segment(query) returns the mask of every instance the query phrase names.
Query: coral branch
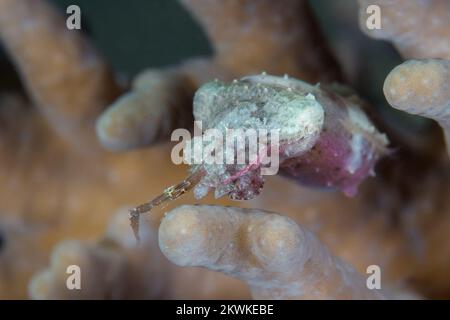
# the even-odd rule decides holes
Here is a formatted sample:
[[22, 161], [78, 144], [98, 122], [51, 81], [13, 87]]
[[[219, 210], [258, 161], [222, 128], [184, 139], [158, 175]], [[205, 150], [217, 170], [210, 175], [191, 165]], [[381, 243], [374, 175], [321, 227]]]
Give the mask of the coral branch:
[[39, 231], [35, 222], [30, 222], [20, 217], [7, 217], [4, 211], [0, 211], [0, 300], [19, 299], [24, 299], [23, 287], [26, 287], [29, 279], [36, 271], [37, 266], [41, 266], [45, 265], [46, 258], [42, 255], [42, 244], [37, 239], [42, 230], [42, 225]]
[[97, 121], [97, 134], [103, 146], [116, 151], [135, 148], [166, 139], [169, 132], [176, 128], [190, 125], [193, 121], [189, 106], [194, 90], [194, 85], [189, 77], [173, 70], [147, 70], [134, 80], [132, 91], [124, 95], [108, 108]]
[[311, 82], [336, 80], [340, 78], [337, 65], [325, 46], [319, 30], [306, 0], [285, 0], [277, 1], [265, 0], [261, 1], [241, 0], [222, 1], [218, 0], [207, 1], [197, 0], [180, 0], [184, 5], [192, 12], [202, 25], [207, 33], [215, 49], [217, 62], [226, 69], [233, 71], [237, 77], [248, 74], [261, 72], [263, 67], [268, 72], [280, 75], [287, 73]]
[[281, 216], [261, 211], [228, 207], [200, 206], [181, 206], [169, 213], [162, 222], [159, 233], [159, 239], [161, 250], [168, 259], [180, 266], [199, 266], [223, 272], [245, 281], [250, 286], [254, 299], [318, 299], [384, 298], [381, 292], [368, 290], [364, 279], [351, 267], [332, 255], [316, 238], [313, 234], [288, 219]]
[[[446, 158], [406, 148], [392, 136], [396, 151], [377, 165], [377, 179], [368, 179], [357, 196], [351, 199], [334, 192], [318, 192], [281, 177], [268, 177], [262, 196], [236, 205], [258, 207], [289, 216], [293, 220], [263, 211], [221, 207], [179, 207], [163, 219], [158, 240], [157, 227], [162, 210], [155, 210], [149, 220], [141, 219], [141, 243], [136, 247], [126, 208], [114, 215], [105, 234], [103, 229], [113, 211], [125, 204], [137, 203], [185, 177], [185, 167], [174, 167], [170, 159], [170, 144], [121, 154], [100, 151], [87, 157], [73, 146], [91, 144], [95, 116], [114, 95], [116, 87], [105, 65], [77, 32], [67, 30], [55, 11], [42, 0], [0, 0], [0, 34], [30, 93], [44, 113], [14, 96], [0, 96], [0, 178], [0, 224], [0, 298], [25, 298], [28, 284], [31, 298], [120, 298], [249, 299], [251, 286], [255, 298], [375, 298], [392, 297], [390, 287], [412, 289], [429, 297], [449, 297], [450, 266], [450, 231], [450, 167]], [[365, 115], [361, 103], [353, 96], [336, 92], [326, 84], [316, 85], [315, 81], [339, 78], [338, 71], [317, 30], [304, 0], [209, 0], [184, 0], [205, 28], [215, 50], [214, 57], [188, 61], [164, 70], [144, 72], [135, 82], [133, 90], [114, 104], [96, 124], [103, 144], [113, 150], [124, 150], [143, 146], [159, 141], [175, 127], [191, 125], [192, 95], [202, 83], [222, 88], [227, 104], [217, 103], [208, 95], [198, 99], [194, 115], [212, 127], [236, 111], [249, 112], [244, 106], [255, 107], [255, 115], [233, 119], [259, 121], [257, 115], [265, 115], [259, 102], [270, 102], [271, 124], [289, 123], [300, 138], [291, 145], [306, 153], [279, 166], [309, 186], [334, 187], [348, 191], [369, 174], [377, 159], [384, 154], [386, 139]], [[448, 1], [374, 1], [382, 5], [383, 30], [405, 56], [440, 57], [447, 60], [412, 61], [398, 67], [386, 81], [386, 96], [395, 107], [437, 119], [448, 132], [448, 20], [442, 19], [448, 11]], [[262, 180], [248, 178], [252, 168], [234, 172], [221, 183], [236, 182], [234, 195], [243, 199], [260, 191]], [[382, 291], [367, 290], [363, 274], [372, 263], [382, 269]], [[72, 264], [82, 268], [82, 290], [67, 290], [67, 268]], [[313, 86], [288, 77], [254, 76], [228, 83], [231, 79], [263, 70], [308, 80]], [[162, 199], [174, 199], [189, 188], [184, 184], [165, 190]], [[59, 242], [66, 238], [93, 239], [100, 235], [97, 242]], [[38, 275], [34, 272], [46, 265], [51, 249], [57, 242], [48, 268]], [[404, 15], [397, 18], [390, 10], [399, 4]], [[63, 143], [51, 130], [52, 126], [71, 143]], [[239, 95], [226, 96], [227, 87], [237, 89]], [[223, 206], [232, 203], [222, 198], [213, 201]], [[184, 267], [171, 264], [161, 252], [159, 244], [169, 259]], [[227, 82], [210, 80], [216, 77]]]
[[[262, 74], [257, 76], [244, 77], [231, 83], [216, 81], [205, 83], [196, 93], [194, 99], [194, 115], [196, 120], [203, 121], [203, 131], [212, 128], [222, 131], [224, 138], [230, 129], [239, 130], [278, 130], [278, 141], [271, 141], [272, 146], [279, 143], [278, 151], [272, 150], [272, 155], [277, 152], [280, 169], [307, 186], [338, 189], [351, 196], [356, 194], [358, 185], [371, 173], [376, 162], [385, 153], [388, 140], [386, 136], [378, 131], [362, 110], [361, 102], [355, 97], [341, 97], [325, 86], [314, 86], [294, 78], [273, 76]], [[234, 200], [250, 199], [259, 194], [264, 181], [260, 171], [264, 162], [260, 160], [249, 169], [247, 163], [217, 163], [209, 164], [205, 161], [199, 165], [206, 173], [195, 190], [199, 199], [211, 189], [215, 189], [216, 198], [228, 193]], [[245, 143], [236, 147], [235, 154], [247, 154], [249, 147]], [[210, 143], [205, 141], [205, 148]]]
[[45, 115], [55, 129], [70, 142], [86, 148], [87, 144], [94, 143], [94, 120], [105, 106], [114, 99], [118, 92], [112, 77], [102, 60], [77, 31], [68, 30], [63, 19], [56, 10], [44, 1], [40, 0], [0, 0], [0, 38], [14, 61], [28, 89], [38, 106], [43, 110]]
[[229, 74], [209, 59], [191, 59], [178, 66], [161, 70], [153, 69], [145, 70], [134, 79], [131, 91], [122, 96], [109, 107], [99, 118], [96, 125], [97, 135], [102, 145], [108, 149], [116, 151], [121, 151], [146, 146], [168, 138], [173, 129], [183, 127], [189, 129], [192, 125], [192, 97], [197, 87], [214, 75], [226, 78], [232, 78]]
[[[402, 55], [406, 58], [439, 58], [450, 59], [450, 2], [446, 0], [432, 0], [428, 1], [414, 0], [359, 0], [360, 8], [360, 26], [363, 31], [370, 36], [379, 39], [386, 39], [392, 41]], [[368, 15], [366, 11], [369, 5], [378, 5], [381, 10], [381, 29], [377, 29], [369, 30], [366, 25]]]
[[[123, 285], [120, 287], [116, 281], [125, 270], [125, 263], [120, 255], [111, 250], [105, 249], [99, 249], [92, 246], [87, 246], [78, 241], [66, 241], [59, 244], [52, 254], [50, 269], [43, 272], [35, 276], [30, 286], [30, 295], [36, 299], [44, 299], [79, 298], [116, 299], [122, 296], [120, 290]], [[77, 287], [83, 290], [83, 294], [81, 297], [79, 290], [67, 290], [68, 276], [67, 271], [69, 266], [79, 266], [80, 285], [82, 282], [82, 287]], [[76, 273], [73, 270], [69, 272]], [[75, 279], [73, 285], [76, 285]]]
[[[250, 295], [244, 284], [240, 281], [226, 276], [222, 274], [198, 268], [180, 268], [169, 263], [161, 253], [158, 246], [156, 231], [146, 220], [144, 224], [142, 241], [139, 246], [135, 246], [135, 240], [128, 224], [126, 210], [121, 210], [111, 218], [107, 231], [99, 242], [89, 244], [78, 241], [66, 241], [58, 244], [53, 251], [49, 267], [32, 278], [29, 287], [29, 296], [34, 299], [150, 299], [160, 298], [177, 299], [183, 298], [214, 299], [248, 299]], [[66, 270], [71, 265], [78, 265], [81, 269], [81, 276], [82, 285], [81, 290], [68, 290], [66, 285], [68, 276]]]
[[[366, 0], [359, 0], [360, 8], [360, 26], [363, 31], [370, 36], [379, 39], [386, 39], [391, 41], [405, 58], [424, 59], [448, 59], [446, 60], [439, 60], [409, 61], [394, 69], [387, 78], [384, 85], [384, 93], [389, 103], [394, 107], [409, 113], [421, 115], [438, 121], [444, 130], [445, 137], [450, 155], [449, 110], [449, 89], [448, 85], [449, 75], [448, 61], [450, 57], [450, 2], [445, 0], [432, 0], [428, 1], [412, 0], [401, 0], [397, 1], [383, 0], [372, 1]], [[369, 30], [366, 25], [368, 16], [366, 11], [369, 5], [378, 5], [381, 10], [381, 29]]]
[[143, 73], [135, 82], [142, 82], [142, 78], [154, 78], [139, 89], [135, 85], [133, 91], [117, 101], [105, 112], [97, 126], [97, 131], [103, 146], [118, 151], [147, 145], [159, 141], [161, 136], [166, 136], [173, 130], [171, 115], [181, 113], [183, 120], [176, 124], [182, 127], [191, 127], [190, 118], [185, 115], [192, 111], [191, 104], [186, 101], [187, 95], [191, 98], [196, 88], [206, 81], [216, 78], [227, 80], [265, 71], [280, 75], [287, 73], [310, 82], [341, 80], [340, 72], [334, 59], [326, 47], [306, 1], [301, 0], [263, 1], [236, 0], [226, 1], [207, 1], [188, 0], [182, 1], [201, 23], [209, 37], [215, 50], [214, 56], [210, 59], [201, 59], [189, 60], [169, 71], [163, 70], [159, 72], [152, 70]]
[[441, 126], [444, 131], [447, 144], [447, 149], [450, 156], [450, 89], [449, 85], [450, 81], [450, 61], [446, 60], [431, 59], [429, 60], [410, 60], [398, 66], [391, 71], [385, 81], [383, 90], [387, 100], [394, 107], [412, 114], [415, 114], [436, 120]]

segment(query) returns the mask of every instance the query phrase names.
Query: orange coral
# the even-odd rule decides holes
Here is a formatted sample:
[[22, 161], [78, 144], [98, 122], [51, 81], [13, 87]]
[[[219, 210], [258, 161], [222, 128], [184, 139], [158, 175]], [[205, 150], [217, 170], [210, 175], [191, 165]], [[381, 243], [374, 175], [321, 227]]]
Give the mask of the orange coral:
[[260, 1], [242, 0], [220, 1], [182, 0], [181, 2], [191, 11], [203, 26], [212, 43], [215, 50], [215, 59], [218, 65], [231, 72], [237, 78], [264, 70], [275, 75], [282, 75], [286, 73], [309, 82], [327, 81], [338, 80], [340, 76], [338, 67], [326, 47], [308, 4], [306, 0], [286, 0], [276, 1], [266, 0]]
[[[429, 1], [413, 0], [359, 0], [360, 8], [360, 25], [362, 30], [368, 35], [375, 38], [390, 40], [405, 58], [435, 58], [450, 59], [450, 20], [448, 16], [450, 11], [450, 3], [446, 0], [433, 0]], [[381, 29], [377, 29], [369, 30], [366, 25], [368, 15], [366, 11], [369, 5], [377, 5], [380, 7], [381, 19]]]
[[384, 85], [384, 93], [388, 102], [394, 107], [412, 114], [416, 114], [436, 120], [441, 126], [444, 131], [447, 144], [447, 149], [450, 157], [450, 60], [428, 59], [430, 60], [410, 60], [392, 70], [386, 79]]
[[53, 129], [66, 138], [69, 142], [85, 149], [92, 142], [95, 146], [94, 134], [92, 125], [99, 113], [118, 93], [116, 85], [111, 76], [106, 65], [86, 40], [77, 32], [73, 32], [65, 28], [65, 22], [58, 12], [44, 1], [22, 1], [0, 0], [0, 37], [15, 63], [34, 101], [40, 108], [42, 113], [51, 124]]
[[[412, 114], [418, 114], [436, 120], [443, 128], [449, 154], [450, 151], [448, 123], [449, 113], [449, 98], [448, 75], [450, 55], [450, 2], [442, 0], [421, 1], [417, 0], [409, 1], [390, 1], [382, 0], [374, 1], [360, 0], [360, 25], [362, 30], [374, 38], [390, 40], [405, 58], [412, 59], [428, 59], [421, 61], [410, 60], [394, 69], [386, 79], [384, 86], [384, 93], [389, 103], [394, 107]], [[379, 5], [381, 10], [381, 29], [368, 30], [365, 23], [367, 18], [366, 9], [369, 5]]]
[[[220, 274], [198, 268], [179, 268], [168, 262], [162, 255], [157, 244], [157, 230], [147, 223], [144, 224], [142, 240], [139, 246], [136, 246], [134, 237], [129, 227], [126, 210], [120, 210], [111, 218], [107, 231], [97, 244], [83, 243], [79, 241], [68, 241], [60, 243], [53, 251], [49, 268], [35, 275], [30, 284], [30, 296], [35, 299], [104, 299], [108, 298], [119, 299], [153, 299], [157, 298], [174, 299], [184, 298], [188, 296], [192, 299], [243, 299], [248, 298], [249, 294], [243, 283]], [[66, 271], [69, 265], [78, 265], [83, 271], [81, 281], [81, 290], [67, 290], [66, 283], [67, 276]], [[195, 286], [195, 292], [191, 291]]]
[[[0, 167], [2, 179], [0, 183], [0, 225], [9, 231], [3, 233], [5, 254], [0, 257], [0, 297], [24, 299], [31, 274], [45, 266], [53, 246], [65, 238], [98, 239], [111, 214], [124, 205], [138, 203], [184, 177], [186, 169], [170, 165], [170, 145], [158, 145], [143, 151], [114, 154], [102, 150], [93, 138], [95, 117], [117, 96], [118, 89], [106, 65], [79, 33], [66, 31], [58, 14], [42, 0], [0, 0], [0, 37], [15, 63], [37, 108], [15, 97], [0, 98], [2, 126], [0, 133]], [[360, 194], [354, 199], [302, 188], [290, 181], [279, 177], [270, 178], [262, 196], [240, 205], [258, 207], [285, 214], [315, 233], [323, 244], [310, 240], [319, 248], [328, 247], [333, 261], [340, 259], [362, 274], [369, 264], [379, 264], [383, 271], [383, 281], [396, 287], [412, 288], [428, 296], [448, 297], [450, 248], [441, 244], [449, 243], [450, 216], [448, 159], [414, 153], [403, 149], [380, 164], [377, 178], [365, 183]], [[97, 130], [107, 134], [101, 141], [116, 150], [145, 146], [166, 134], [173, 122], [173, 107], [188, 115], [191, 109], [188, 98], [202, 81], [216, 77], [228, 79], [263, 70], [279, 74], [287, 73], [312, 82], [339, 78], [339, 73], [316, 30], [304, 0], [262, 1], [257, 5], [242, 1], [185, 2], [204, 26], [215, 48], [215, 56], [210, 59], [193, 60], [166, 70], [152, 71], [139, 78], [132, 92], [119, 100], [99, 120]], [[153, 234], [141, 249], [129, 244], [133, 237], [124, 211], [99, 243], [82, 244], [78, 241], [56, 247], [73, 248], [69, 257], [56, 248], [49, 269], [33, 278], [30, 291], [33, 298], [173, 297], [177, 298], [248, 297], [248, 291], [242, 284], [219, 273], [197, 269], [175, 267], [158, 255], [155, 230], [159, 223], [159, 214], [155, 215], [148, 228]], [[96, 278], [98, 267], [107, 265], [112, 274], [117, 276], [114, 281], [100, 277], [78, 296], [69, 296], [61, 290], [61, 273], [63, 264], [76, 261], [87, 267], [88, 274]], [[153, 130], [141, 131], [147, 124], [134, 114], [125, 116], [131, 106], [143, 116], [157, 114], [156, 119], [148, 118]], [[300, 229], [283, 218], [270, 216], [262, 219], [274, 219], [292, 227], [286, 235], [295, 240]], [[176, 240], [177, 233], [166, 233], [164, 220], [161, 236], [163, 241]], [[134, 296], [124, 283], [142, 284]], [[256, 286], [255, 297], [275, 297]], [[248, 222], [238, 209], [229, 209], [238, 220]], [[102, 118], [111, 116], [114, 126], [105, 128]], [[168, 254], [184, 248], [173, 241]], [[409, 47], [404, 50], [407, 55], [425, 51]], [[220, 233], [215, 233], [210, 242], [221, 244]], [[299, 279], [304, 276], [287, 271], [284, 276]], [[226, 296], [229, 287], [238, 284], [240, 289]], [[161, 278], [170, 292], [161, 292]], [[154, 88], [161, 88], [175, 92], [156, 92]], [[231, 228], [232, 234], [246, 235]], [[230, 203], [222, 200], [215, 203], [224, 205]], [[337, 280], [335, 289], [344, 286]], [[423, 37], [431, 39], [431, 34], [423, 33]], [[230, 249], [229, 255], [241, 253]], [[133, 129], [123, 134], [122, 128]], [[435, 36], [444, 34], [436, 29]], [[263, 269], [260, 274], [263, 279], [266, 274]], [[118, 138], [110, 143], [110, 136]], [[14, 292], [8, 287], [14, 283]]]
[[352, 268], [330, 254], [314, 235], [287, 218], [261, 211], [226, 207], [198, 206], [200, 207], [182, 206], [171, 212], [164, 218], [160, 227], [159, 238], [161, 250], [175, 264], [183, 266], [200, 266], [225, 273], [247, 282], [252, 292], [252, 296], [257, 299], [353, 299], [384, 298], [382, 291], [372, 291], [367, 288], [365, 279]]

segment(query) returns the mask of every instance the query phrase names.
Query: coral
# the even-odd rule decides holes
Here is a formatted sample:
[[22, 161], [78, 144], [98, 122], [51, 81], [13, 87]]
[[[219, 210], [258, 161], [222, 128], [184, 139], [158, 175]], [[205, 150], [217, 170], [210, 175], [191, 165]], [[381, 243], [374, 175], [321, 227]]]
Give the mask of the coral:
[[5, 217], [0, 211], [0, 300], [9, 299], [24, 299], [23, 288], [27, 287], [29, 279], [36, 271], [36, 265], [42, 265], [46, 263], [46, 257], [41, 253], [44, 248], [45, 251], [45, 243], [43, 235], [47, 230], [38, 224], [28, 222], [18, 217]]
[[199, 266], [222, 272], [240, 279], [248, 283], [254, 299], [347, 299], [352, 298], [365, 299], [384, 298], [383, 292], [368, 290], [365, 279], [353, 269], [331, 254], [318, 240], [314, 235], [287, 218], [262, 211], [228, 207], [196, 206], [181, 206], [166, 215], [160, 226], [159, 239], [161, 250], [170, 261], [181, 266]]
[[[259, 73], [263, 70], [278, 75], [288, 74], [310, 82], [339, 80], [341, 76], [336, 63], [324, 44], [306, 1], [302, 0], [262, 1], [237, 0], [227, 1], [213, 0], [215, 1], [181, 1], [194, 14], [204, 28], [215, 50], [213, 58], [189, 60], [179, 66], [163, 70], [146, 70], [135, 81], [134, 90], [118, 100], [100, 118], [97, 123], [97, 130], [100, 140], [105, 147], [115, 150], [125, 150], [136, 147], [142, 147], [157, 141], [161, 136], [168, 136], [176, 124], [189, 128], [191, 118], [187, 115], [192, 112], [191, 100], [196, 88], [206, 81], [214, 79], [229, 80], [250, 74]], [[162, 114], [168, 114], [168, 118], [161, 119]], [[172, 120], [176, 114], [177, 123]]]
[[[325, 87], [311, 85], [302, 81], [286, 77], [277, 77], [264, 74], [258, 76], [246, 77], [228, 84], [217, 81], [204, 84], [196, 93], [194, 99], [194, 115], [196, 120], [204, 123], [204, 130], [211, 128], [221, 131], [224, 138], [230, 129], [277, 131], [279, 142], [272, 137], [272, 144], [279, 144], [275, 151], [272, 145], [270, 152], [260, 150], [257, 158], [252, 164], [233, 164], [222, 161], [213, 164], [203, 163], [192, 170], [205, 170], [204, 176], [196, 188], [197, 194], [202, 197], [201, 189], [215, 189], [216, 198], [226, 194], [237, 200], [248, 200], [259, 194], [263, 184], [261, 173], [261, 167], [267, 166], [267, 153], [277, 153], [280, 169], [306, 185], [317, 187], [338, 189], [349, 195], [355, 195], [358, 184], [372, 172], [375, 163], [386, 150], [388, 141], [385, 135], [380, 134], [367, 117], [355, 97], [347, 98], [338, 95]], [[234, 150], [235, 154], [246, 154], [250, 144], [243, 143]], [[225, 149], [224, 159], [230, 157]], [[219, 148], [215, 148], [215, 155], [219, 154]], [[205, 149], [210, 142], [206, 142]]]
[[[192, 299], [244, 299], [250, 296], [244, 284], [220, 274], [198, 268], [179, 268], [168, 262], [161, 253], [157, 244], [157, 230], [148, 223], [144, 224], [140, 245], [136, 246], [134, 238], [130, 228], [125, 210], [119, 210], [110, 220], [108, 228], [102, 238], [95, 243], [85, 243], [73, 240], [60, 243], [53, 249], [49, 268], [42, 271], [33, 277], [29, 286], [30, 297], [37, 299], [152, 299], [156, 298], [177, 299], [188, 296]], [[80, 266], [81, 273], [81, 290], [67, 290], [66, 284], [67, 276], [66, 269], [72, 265]], [[191, 288], [196, 288], [194, 293]]]
[[117, 279], [125, 272], [125, 264], [121, 257], [114, 252], [107, 249], [99, 249], [81, 245], [78, 241], [66, 241], [59, 244], [52, 254], [50, 261], [51, 266], [50, 270], [41, 273], [35, 276], [30, 285], [30, 296], [35, 299], [80, 298], [80, 292], [77, 290], [68, 290], [67, 283], [68, 275], [66, 271], [72, 264], [80, 267], [81, 285], [83, 297], [94, 299], [117, 299], [121, 297], [121, 286], [117, 283]]
[[110, 74], [105, 64], [95, 51], [78, 32], [73, 32], [64, 27], [65, 22], [58, 12], [43, 0], [29, 1], [0, 0], [0, 38], [14, 61], [31, 96], [53, 128], [69, 142], [85, 149], [91, 142], [95, 144], [94, 133], [92, 125], [99, 113], [118, 93], [117, 87]]
[[388, 76], [385, 81], [383, 90], [387, 100], [391, 106], [406, 112], [419, 115], [436, 120], [443, 129], [447, 144], [447, 150], [450, 156], [450, 66], [450, 60], [429, 59], [427, 60], [409, 60], [393, 69]]
[[338, 67], [325, 46], [311, 11], [306, 0], [289, 0], [275, 1], [265, 0], [256, 2], [249, 0], [220, 1], [182, 0], [181, 2], [192, 12], [204, 28], [215, 50], [215, 58], [220, 66], [230, 71], [237, 77], [261, 72], [261, 68], [267, 67], [266, 71], [273, 74], [281, 75], [289, 71], [290, 75], [311, 82], [336, 80], [340, 78]]
[[[428, 1], [414, 0], [359, 0], [360, 8], [360, 27], [366, 34], [377, 39], [383, 39], [390, 40], [405, 58], [409, 59], [414, 58], [435, 58], [450, 59], [450, 21], [449, 17], [450, 9], [450, 3], [446, 0], [432, 0]], [[381, 29], [377, 29], [369, 30], [366, 25], [368, 15], [366, 11], [369, 5], [379, 5], [381, 12]]]
[[[167, 185], [182, 178], [184, 169], [170, 164], [170, 146], [165, 145], [155, 149], [125, 154], [112, 154], [104, 151], [96, 141], [94, 119], [115, 94], [114, 78], [107, 78], [106, 63], [90, 49], [85, 38], [76, 31], [68, 32], [60, 15], [44, 1], [12, 1], [0, 0], [0, 39], [16, 62], [30, 96], [37, 105], [16, 94], [0, 94], [0, 101], [0, 201], [0, 225], [5, 221], [22, 221], [27, 225], [26, 232], [7, 232], [1, 235], [5, 244], [0, 252], [3, 261], [8, 260], [0, 265], [0, 274], [7, 276], [8, 281], [2, 282], [0, 297], [25, 298], [27, 294], [27, 284], [33, 272], [45, 266], [52, 247], [63, 238], [94, 239], [101, 233], [110, 214], [123, 205], [137, 203], [150, 194], [155, 194]], [[147, 170], [150, 163], [161, 163], [159, 170]], [[14, 290], [7, 288], [11, 282], [15, 284]], [[36, 28], [27, 28], [31, 20]], [[55, 80], [46, 80], [47, 75]]]
[[[286, 217], [259, 210], [212, 206], [182, 206], [173, 210], [165, 216], [159, 228], [159, 245], [162, 252], [169, 260], [182, 267], [178, 267], [164, 259], [157, 245], [156, 228], [147, 222], [143, 225], [140, 246], [136, 245], [126, 217], [126, 210], [120, 210], [113, 216], [103, 237], [95, 243], [83, 243], [79, 241], [64, 241], [53, 250], [50, 266], [34, 276], [29, 286], [30, 296], [35, 299], [122, 299], [183, 298], [187, 296], [197, 299], [229, 298], [233, 299], [248, 298], [249, 294], [243, 282], [247, 283], [254, 298], [264, 299], [299, 298], [305, 299], [394, 298], [417, 298], [417, 295], [403, 289], [367, 290], [365, 277], [348, 264], [336, 257], [310, 232]], [[81, 268], [81, 290], [67, 290], [66, 284], [67, 276], [66, 270], [72, 264]], [[227, 276], [239, 278], [242, 282]], [[210, 271], [197, 267], [207, 267]], [[214, 271], [222, 271], [226, 276]]]
[[[448, 85], [450, 52], [450, 2], [443, 0], [419, 1], [393, 1], [383, 0], [375, 1], [359, 0], [360, 8], [360, 25], [362, 30], [371, 37], [390, 40], [396, 47], [405, 59], [427, 59], [422, 61], [414, 60], [408, 61], [391, 71], [384, 84], [384, 92], [387, 100], [394, 107], [406, 112], [423, 116], [436, 120], [443, 128], [449, 154], [450, 150], [448, 116], [449, 102], [449, 89]], [[368, 30], [366, 26], [367, 15], [366, 10], [369, 5], [379, 5], [381, 10], [381, 29]]]
[[[438, 245], [448, 242], [448, 229], [450, 225], [449, 202], [445, 195], [448, 186], [445, 182], [450, 174], [448, 167], [436, 168], [435, 176], [425, 173], [426, 178], [407, 201], [407, 206], [400, 208], [396, 207], [400, 202], [397, 187], [390, 182], [374, 181], [364, 187], [356, 198], [350, 199], [335, 193], [322, 193], [298, 187], [293, 181], [280, 177], [270, 180], [263, 195], [250, 202], [250, 206], [268, 208], [274, 211], [282, 210], [283, 214], [314, 231], [322, 244], [308, 232], [314, 243], [340, 261], [351, 270], [355, 269], [357, 282], [363, 281], [367, 266], [375, 264], [381, 267], [383, 288], [388, 298], [416, 298], [410, 287], [425, 293], [447, 292], [449, 248]], [[143, 221], [140, 246], [136, 246], [125, 210], [119, 211], [112, 219], [103, 239], [94, 245], [94, 252], [114, 251], [132, 271], [121, 273], [113, 283], [125, 298], [215, 298], [246, 298], [247, 292], [240, 282], [233, 281], [219, 273], [191, 267], [195, 265], [204, 266], [202, 258], [210, 254], [214, 257], [221, 252], [212, 250], [212, 246], [230, 247], [222, 253], [241, 254], [237, 261], [245, 261], [249, 259], [245, 238], [247, 223], [262, 226], [257, 221], [269, 222], [280, 220], [297, 229], [288, 218], [271, 214], [267, 216], [258, 210], [245, 210], [237, 208], [202, 206], [184, 206], [174, 209], [164, 217], [159, 233], [162, 250], [171, 261], [173, 255], [192, 261], [189, 266], [175, 267], [162, 257], [156, 245], [156, 229], [159, 223], [157, 218], [152, 222]], [[52, 295], [31, 294], [36, 298], [69, 298], [64, 282], [54, 280], [63, 278], [54, 273], [50, 282], [44, 281], [43, 292], [48, 292], [48, 282], [54, 290]], [[189, 245], [201, 245], [200, 255], [193, 251], [183, 256], [183, 250]], [[76, 298], [100, 298], [82, 290]], [[400, 221], [393, 225], [391, 210], [398, 211]], [[106, 288], [100, 292], [106, 292], [109, 286], [100, 281], [95, 281], [95, 285]], [[129, 283], [135, 290], [122, 289], [123, 283]], [[84, 260], [80, 257], [70, 263], [81, 265]], [[170, 288], [169, 292], [159, 291], [159, 287]], [[227, 272], [209, 265], [211, 270]], [[266, 234], [265, 229], [260, 227], [260, 235]], [[412, 169], [408, 166], [399, 176]], [[203, 243], [205, 232], [210, 235]], [[280, 232], [288, 237], [292, 233]], [[39, 274], [32, 282], [39, 281]], [[176, 264], [185, 265], [176, 259]], [[336, 287], [343, 285], [339, 280]], [[394, 171], [398, 172], [399, 168], [395, 166]], [[338, 296], [345, 299], [351, 296]], [[126, 256], [133, 256], [134, 261]], [[230, 292], [237, 296], [229, 296]]]
[[[79, 32], [67, 32], [59, 15], [43, 0], [0, 0], [0, 38], [18, 69], [32, 102], [14, 95], [0, 95], [0, 176], [7, 178], [0, 180], [0, 298], [26, 298], [28, 289], [31, 298], [249, 298], [250, 294], [243, 282], [214, 271], [196, 267], [178, 267], [168, 261], [159, 250], [157, 232], [162, 211], [157, 209], [143, 225], [141, 244], [136, 246], [125, 209], [110, 217], [119, 208], [157, 194], [167, 186], [184, 179], [186, 167], [175, 167], [170, 160], [170, 144], [159, 144], [147, 149], [122, 153], [111, 153], [101, 149], [94, 139], [95, 128], [105, 147], [116, 150], [134, 149], [162, 141], [175, 126], [188, 126], [191, 119], [191, 98], [201, 84], [216, 77], [227, 81], [264, 70], [277, 75], [288, 74], [311, 83], [340, 79], [339, 69], [326, 49], [305, 1], [184, 1], [207, 32], [215, 51], [211, 58], [189, 60], [166, 69], [145, 71], [134, 83], [132, 91], [119, 98], [94, 124], [97, 115], [116, 98], [120, 89], [105, 63]], [[290, 219], [254, 210], [220, 207], [181, 207], [167, 215], [160, 228], [161, 247], [166, 255], [176, 263], [203, 266], [239, 277], [249, 284], [255, 298], [333, 297], [358, 298], [373, 296], [398, 297], [395, 293], [411, 290], [427, 297], [449, 297], [450, 234], [449, 161], [432, 154], [421, 154], [399, 145], [395, 136], [376, 123], [376, 128], [387, 133], [393, 144], [394, 154], [381, 159], [374, 171], [376, 178], [365, 180], [356, 196], [351, 199], [334, 192], [323, 192], [299, 186], [295, 181], [279, 176], [267, 179], [263, 193], [253, 200], [234, 204], [277, 212]], [[448, 38], [441, 22], [434, 24], [430, 23], [411, 34], [422, 37], [421, 42], [408, 35], [412, 45], [404, 48], [406, 58], [449, 58], [442, 53]], [[368, 291], [363, 286], [366, 267], [374, 263], [382, 269], [383, 293]], [[69, 292], [65, 287], [65, 270], [69, 264], [79, 264], [84, 275], [83, 290]], [[320, 292], [296, 288], [288, 294], [289, 280], [314, 283], [324, 289]], [[303, 253], [317, 263], [312, 269], [306, 261], [302, 269], [288, 269], [295, 261], [300, 267]], [[234, 244], [216, 262], [209, 260], [220, 254], [211, 249]], [[208, 197], [200, 201], [225, 206], [232, 202]], [[363, 105], [338, 89], [347, 104]], [[187, 248], [205, 249], [195, 256], [182, 253]], [[446, 6], [445, 2], [429, 1], [422, 4]], [[287, 245], [280, 250], [273, 250], [281, 240]], [[256, 266], [255, 279], [246, 267]], [[247, 240], [261, 240], [262, 246], [250, 244]], [[180, 203], [171, 203], [164, 209], [169, 211]], [[186, 202], [196, 201], [190, 195], [186, 195]], [[262, 264], [254, 265], [256, 253]], [[222, 264], [227, 259], [235, 263], [230, 266]], [[322, 84], [317, 88], [331, 90], [328, 85]], [[266, 285], [280, 290], [263, 290]], [[429, 11], [441, 15], [446, 10]], [[374, 133], [375, 126], [364, 127]], [[342, 288], [348, 289], [346, 295], [338, 290]], [[275, 275], [272, 268], [283, 271]], [[66, 242], [62, 239], [82, 239]], [[414, 10], [415, 15], [425, 10]], [[431, 60], [430, 64], [443, 63]]]

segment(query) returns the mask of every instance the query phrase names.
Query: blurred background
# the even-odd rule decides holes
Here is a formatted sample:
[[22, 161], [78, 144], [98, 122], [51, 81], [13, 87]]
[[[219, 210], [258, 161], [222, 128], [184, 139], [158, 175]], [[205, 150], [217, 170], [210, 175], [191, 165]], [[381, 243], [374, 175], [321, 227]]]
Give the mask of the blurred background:
[[[131, 1], [123, 0], [110, 1], [106, 0], [50, 0], [63, 10], [73, 3], [79, 5], [82, 11], [82, 29], [111, 64], [116, 72], [130, 78], [146, 68], [168, 66], [190, 57], [212, 55], [212, 50], [203, 31], [186, 10], [175, 0], [135, 0]], [[318, 20], [331, 48], [342, 65], [346, 66], [345, 71], [349, 81], [358, 91], [382, 103], [384, 99], [381, 90], [383, 81], [390, 70], [402, 61], [390, 43], [370, 39], [358, 29], [356, 1], [340, 0], [331, 1], [325, 0], [309, 1]], [[3, 51], [1, 51], [1, 90], [18, 87], [19, 82]]]

